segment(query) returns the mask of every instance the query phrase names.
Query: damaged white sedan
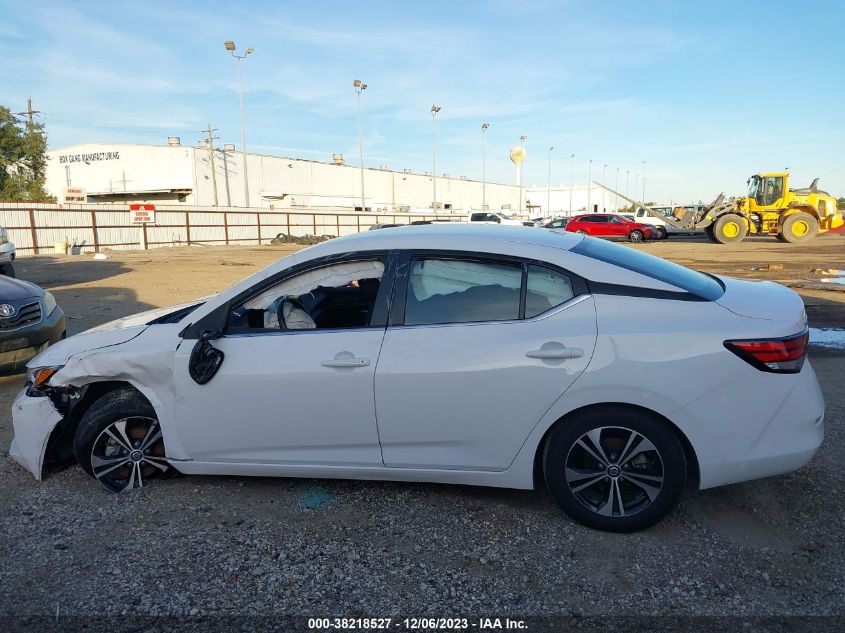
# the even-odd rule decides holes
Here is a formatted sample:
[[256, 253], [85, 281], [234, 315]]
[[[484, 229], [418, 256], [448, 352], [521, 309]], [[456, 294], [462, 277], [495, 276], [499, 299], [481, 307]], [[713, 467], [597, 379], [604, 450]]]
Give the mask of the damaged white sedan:
[[824, 404], [815, 374], [806, 358], [808, 324], [800, 297], [781, 285], [705, 275], [635, 250], [578, 235], [533, 228], [436, 225], [375, 231], [325, 242], [281, 260], [217, 296], [198, 303], [129, 318], [71, 337], [31, 360], [27, 385], [14, 401], [12, 456], [39, 480], [51, 468], [75, 461], [110, 491], [126, 491], [171, 473], [374, 479], [454, 483], [529, 489], [546, 485], [567, 514], [589, 527], [628, 532], [654, 524], [674, 507], [685, 487], [705, 488], [792, 471], [808, 463], [822, 442]]

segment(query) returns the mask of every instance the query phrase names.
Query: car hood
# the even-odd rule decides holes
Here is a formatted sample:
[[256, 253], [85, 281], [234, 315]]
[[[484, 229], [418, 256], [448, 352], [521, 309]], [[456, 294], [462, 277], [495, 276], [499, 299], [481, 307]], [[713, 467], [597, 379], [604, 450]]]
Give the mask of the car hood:
[[65, 365], [72, 356], [97, 349], [122, 344], [134, 338], [143, 332], [149, 326], [143, 325], [113, 329], [107, 330], [90, 330], [60, 341], [53, 345], [43, 352], [39, 354], [27, 363], [28, 368]]
[[37, 298], [42, 296], [43, 290], [38, 286], [29, 282], [4, 276], [0, 276], [0, 303], [7, 301], [15, 301], [30, 298]]
[[56, 343], [27, 363], [27, 368], [64, 365], [70, 357], [82, 353], [127, 342], [139, 335], [147, 328], [150, 322], [160, 317], [198, 303], [203, 300], [199, 300], [183, 304], [150, 310], [118, 319], [95, 327]]

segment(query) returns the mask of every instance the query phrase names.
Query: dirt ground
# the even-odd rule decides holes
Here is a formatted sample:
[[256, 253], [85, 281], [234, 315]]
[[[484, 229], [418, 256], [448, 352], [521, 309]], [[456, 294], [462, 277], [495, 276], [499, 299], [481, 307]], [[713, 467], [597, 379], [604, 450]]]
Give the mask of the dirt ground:
[[[811, 357], [827, 400], [826, 441], [813, 463], [794, 474], [690, 494], [667, 520], [646, 532], [627, 536], [597, 533], [580, 527], [561, 514], [546, 493], [414, 484], [220, 478], [176, 478], [128, 495], [107, 495], [75, 466], [39, 483], [8, 458], [12, 399], [23, 383], [23, 377], [0, 378], [0, 551], [0, 615], [52, 614], [59, 604], [64, 612], [79, 614], [291, 613], [313, 615], [356, 612], [374, 616], [416, 608], [416, 613], [475, 612], [631, 614], [842, 614], [845, 606], [845, 546], [842, 455], [845, 448], [845, 353], [812, 348]], [[67, 315], [68, 335], [149, 308], [170, 305], [213, 294], [301, 246], [171, 248], [142, 252], [110, 252], [110, 259], [94, 261], [91, 256], [43, 256], [20, 259], [16, 275], [50, 289]], [[740, 277], [796, 282], [820, 279], [814, 269], [845, 269], [845, 237], [829, 235], [800, 247], [762, 238], [724, 247], [696, 238], [676, 238], [636, 247], [697, 269]], [[811, 327], [845, 327], [845, 292], [796, 288], [806, 303]]]

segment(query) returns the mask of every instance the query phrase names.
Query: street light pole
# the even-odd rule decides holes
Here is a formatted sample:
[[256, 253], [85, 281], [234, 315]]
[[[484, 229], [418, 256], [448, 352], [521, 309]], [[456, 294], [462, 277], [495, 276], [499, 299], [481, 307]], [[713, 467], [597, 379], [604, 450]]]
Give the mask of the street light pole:
[[574, 178], [574, 160], [575, 154], [573, 153], [570, 157], [570, 181], [569, 202], [569, 206], [568, 215], [571, 216], [573, 209], [573, 200]]
[[482, 133], [482, 210], [487, 210], [486, 195], [486, 131], [489, 127], [489, 123], [484, 122], [481, 127]]
[[588, 208], [587, 213], [593, 213], [592, 206], [592, 201], [591, 199], [592, 189], [591, 170], [592, 162], [592, 158], [588, 162]]
[[236, 54], [236, 47], [233, 41], [225, 41], [224, 46], [237, 61], [240, 101], [241, 132], [242, 140], [242, 152], [243, 170], [244, 192], [245, 199], [244, 206], [249, 207], [249, 193], [246, 142], [246, 132], [244, 110], [244, 99], [242, 69], [242, 62], [246, 57], [254, 52], [254, 48], [247, 48], [243, 55]]
[[[606, 205], [606, 190], [602, 188], [602, 208], [603, 212], [607, 212]], [[602, 183], [606, 185], [606, 174], [607, 164], [603, 164], [603, 170]]]
[[549, 218], [551, 216], [550, 197], [551, 170], [552, 153], [554, 149], [554, 146], [549, 147], [548, 167], [547, 190], [547, 207], [546, 209], [549, 214]]
[[520, 146], [522, 150], [522, 156], [523, 158], [519, 165], [519, 213], [521, 214], [523, 210], [523, 206], [524, 202], [523, 197], [523, 178], [524, 150], [524, 142], [528, 137], [525, 135], [520, 135]]
[[357, 94], [358, 133], [359, 137], [359, 151], [360, 169], [361, 191], [361, 211], [366, 213], [364, 172], [363, 149], [362, 121], [361, 110], [361, 95], [363, 91], [367, 89], [367, 84], [357, 79], [353, 81], [353, 86]]
[[442, 108], [433, 104], [431, 108], [432, 120], [432, 171], [433, 193], [433, 198], [432, 207], [435, 213], [437, 208], [436, 193], [436, 130], [435, 119], [436, 115]]
[[618, 193], [619, 173], [620, 169], [618, 166], [616, 169], [615, 189], [615, 206], [614, 211], [618, 213], [618, 201], [619, 203]]
[[645, 169], [646, 161], [642, 161], [642, 204], [646, 204], [645, 195], [645, 180], [646, 178], [645, 173]]

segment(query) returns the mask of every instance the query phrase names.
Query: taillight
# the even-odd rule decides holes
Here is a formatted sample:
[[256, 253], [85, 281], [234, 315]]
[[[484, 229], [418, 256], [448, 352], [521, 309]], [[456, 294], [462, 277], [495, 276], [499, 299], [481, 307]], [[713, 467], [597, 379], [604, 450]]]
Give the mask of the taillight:
[[796, 335], [779, 339], [730, 340], [723, 342], [726, 348], [741, 358], [762, 371], [778, 373], [796, 373], [800, 372], [806, 357], [809, 335], [808, 331]]

